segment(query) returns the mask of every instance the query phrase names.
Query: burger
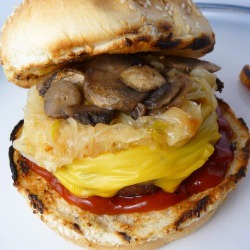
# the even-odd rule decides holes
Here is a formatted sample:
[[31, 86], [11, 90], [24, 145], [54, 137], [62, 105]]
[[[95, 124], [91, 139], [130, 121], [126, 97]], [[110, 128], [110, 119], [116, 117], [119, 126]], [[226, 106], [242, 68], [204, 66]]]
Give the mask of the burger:
[[51, 228], [67, 239], [83, 247], [98, 249], [154, 249], [190, 233], [208, 221], [236, 185], [245, 175], [249, 158], [249, 131], [243, 119], [238, 119], [227, 103], [216, 97], [215, 92], [222, 90], [223, 84], [215, 74], [221, 67], [199, 58], [214, 49], [215, 36], [208, 22], [192, 1], [109, 0], [105, 1], [63, 0], [30, 0], [22, 3], [8, 19], [2, 28], [0, 53], [2, 66], [9, 81], [21, 87], [29, 88], [27, 103], [24, 110], [24, 118], [16, 125], [11, 134], [12, 145], [9, 150], [10, 165], [14, 186], [27, 200], [33, 211]]

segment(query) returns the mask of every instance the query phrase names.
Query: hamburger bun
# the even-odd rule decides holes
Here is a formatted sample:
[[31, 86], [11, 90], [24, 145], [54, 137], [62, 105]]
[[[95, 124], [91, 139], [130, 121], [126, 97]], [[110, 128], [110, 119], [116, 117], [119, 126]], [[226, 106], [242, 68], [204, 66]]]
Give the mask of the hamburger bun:
[[[143, 213], [135, 213], [115, 215], [97, 215], [69, 204], [56, 192], [52, 188], [44, 179], [29, 169], [20, 153], [11, 147], [9, 153], [11, 169], [15, 187], [26, 199], [32, 210], [50, 227], [66, 239], [86, 248], [103, 249], [155, 249], [165, 244], [191, 233], [207, 222], [220, 206], [232, 190], [234, 190], [238, 182], [245, 176], [249, 157], [250, 143], [248, 129], [242, 119], [237, 119], [229, 106], [220, 99], [219, 104], [223, 115], [230, 124], [233, 131], [233, 135], [232, 142], [235, 146], [234, 155], [234, 159], [230, 166], [224, 179], [219, 185], [194, 195], [175, 205], [163, 210]], [[22, 127], [22, 122], [14, 128], [11, 136], [12, 140], [17, 138]]]
[[3, 27], [1, 37], [2, 49], [0, 53], [4, 70], [9, 81], [23, 87], [29, 87], [41, 80], [50, 73], [70, 63], [79, 61], [91, 56], [106, 53], [135, 53], [149, 51], [159, 51], [170, 54], [194, 57], [200, 57], [213, 49], [215, 40], [213, 32], [208, 22], [194, 4], [190, 1], [185, 0], [169, 1], [146, 1], [144, 5], [139, 1], [107, 0], [103, 2], [99, 1], [66, 0], [60, 1], [37, 0], [35, 1], [24, 1], [9, 18]]

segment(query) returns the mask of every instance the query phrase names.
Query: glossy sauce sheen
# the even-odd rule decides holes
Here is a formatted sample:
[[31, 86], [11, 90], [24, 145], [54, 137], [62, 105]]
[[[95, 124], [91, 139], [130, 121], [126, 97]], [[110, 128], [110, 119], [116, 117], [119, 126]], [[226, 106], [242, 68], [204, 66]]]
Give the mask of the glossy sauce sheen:
[[57, 192], [69, 203], [96, 214], [116, 214], [138, 212], [145, 212], [164, 209], [185, 199], [192, 195], [203, 191], [219, 184], [224, 179], [229, 165], [232, 161], [234, 156], [231, 147], [232, 131], [228, 123], [221, 115], [219, 109], [218, 112], [219, 117], [218, 120], [221, 137], [215, 146], [215, 151], [204, 166], [197, 170], [181, 184], [176, 192], [172, 193], [167, 193], [161, 190], [160, 190], [153, 194], [146, 195], [135, 197], [120, 197], [116, 196], [109, 198], [94, 196], [87, 198], [78, 197], [69, 192], [51, 173], [46, 170], [27, 160], [27, 162], [32, 170], [45, 179], [51, 186]]

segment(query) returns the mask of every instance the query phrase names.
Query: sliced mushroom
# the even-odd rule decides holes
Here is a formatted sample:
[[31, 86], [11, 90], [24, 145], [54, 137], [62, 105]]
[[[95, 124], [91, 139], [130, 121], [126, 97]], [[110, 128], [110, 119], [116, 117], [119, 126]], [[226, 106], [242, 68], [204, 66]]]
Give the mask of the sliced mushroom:
[[158, 109], [167, 104], [177, 95], [180, 90], [181, 86], [180, 83], [177, 82], [176, 84], [167, 83], [162, 86], [152, 93], [149, 97], [144, 103], [146, 105], [147, 109], [154, 110], [154, 109]]
[[174, 69], [187, 73], [189, 73], [192, 69], [197, 68], [202, 68], [207, 70], [212, 73], [216, 72], [221, 69], [220, 68], [219, 66], [215, 64], [208, 61], [198, 59], [194, 58], [190, 58], [173, 56], [166, 56], [154, 54], [145, 54], [147, 55], [142, 55], [140, 56], [144, 61], [153, 66], [159, 70], [160, 70], [166, 71], [174, 68]]
[[147, 109], [145, 105], [141, 103], [138, 103], [137, 105], [131, 114], [131, 117], [135, 120], [136, 120], [140, 117], [146, 115]]
[[139, 92], [127, 86], [119, 79], [121, 73], [126, 69], [134, 64], [136, 60], [130, 57], [110, 56], [104, 56], [97, 59], [91, 63], [90, 68], [86, 71], [84, 85], [84, 95], [89, 103], [105, 109], [113, 110], [117, 110], [125, 112], [132, 112], [138, 103], [142, 101], [148, 95], [145, 93]]
[[141, 65], [143, 66], [134, 65], [136, 66], [129, 67], [122, 72], [120, 76], [122, 82], [126, 84], [127, 86], [132, 88], [140, 92], [147, 92], [157, 88], [163, 85], [166, 81], [164, 77], [155, 69], [146, 65]]
[[37, 89], [40, 96], [44, 97], [45, 94], [51, 85], [51, 84], [54, 80], [55, 79], [55, 75], [49, 75], [44, 81], [40, 82], [37, 84], [36, 85], [36, 89]]
[[114, 117], [115, 112], [110, 110], [103, 109], [96, 106], [88, 105], [73, 105], [75, 106], [70, 106], [66, 108], [66, 111], [67, 115], [73, 118], [79, 122], [86, 125], [91, 125], [93, 126], [99, 123], [109, 124], [112, 120]]
[[[59, 71], [47, 79], [44, 83], [37, 86], [40, 95], [44, 97], [45, 105], [44, 103], [45, 112], [48, 116], [56, 118], [63, 118], [72, 117], [82, 123], [85, 124], [109, 123], [114, 117], [114, 110], [125, 112], [131, 114], [132, 118], [136, 119], [141, 116], [146, 115], [152, 115], [163, 112], [170, 106], [177, 105], [182, 101], [190, 86], [189, 79], [186, 73], [197, 67], [205, 68], [213, 73], [219, 69], [217, 65], [204, 61], [198, 59], [158, 56], [151, 54], [137, 56], [127, 55], [106, 55], [98, 56], [80, 65], [65, 69]], [[89, 106], [83, 106], [83, 94]], [[177, 69], [174, 74], [170, 73], [173, 67]]]
[[190, 85], [189, 82], [189, 78], [184, 74], [180, 74], [180, 73], [170, 78], [167, 83], [162, 86], [154, 91], [144, 103], [148, 110], [159, 110], [163, 107], [165, 107], [171, 103], [175, 100], [176, 102], [177, 96], [182, 97], [183, 95], [179, 96], [179, 94], [183, 91]]
[[185, 72], [190, 72], [192, 69], [197, 68], [202, 68], [207, 70], [212, 73], [216, 72], [220, 70], [220, 67], [217, 65], [213, 63], [206, 61], [194, 58], [173, 57], [172, 57], [170, 56], [171, 57], [166, 57], [165, 60], [169, 68], [175, 68], [173, 69], [181, 70]]
[[82, 100], [82, 96], [77, 86], [72, 83], [68, 81], [62, 80], [58, 80], [60, 81], [55, 81], [51, 83], [51, 85], [46, 92], [44, 98], [44, 109], [47, 116], [55, 118], [67, 118], [68, 116], [65, 111], [66, 107], [73, 105], [77, 105], [81, 104]]
[[53, 75], [48, 78], [42, 83], [37, 84], [37, 86], [36, 86], [40, 96], [44, 96], [46, 92], [50, 87], [52, 82], [56, 81], [63, 80], [73, 83], [77, 85], [82, 85], [84, 80], [84, 73], [79, 70], [78, 70], [71, 68], [67, 68], [57, 72]]
[[182, 87], [181, 87], [179, 92], [178, 93], [170, 102], [158, 109], [150, 110], [149, 109], [148, 115], [155, 115], [160, 114], [164, 112], [169, 108], [171, 107], [180, 105], [184, 98], [187, 94], [191, 87], [191, 84], [189, 84], [189, 81], [184, 81], [181, 83], [183, 83]]

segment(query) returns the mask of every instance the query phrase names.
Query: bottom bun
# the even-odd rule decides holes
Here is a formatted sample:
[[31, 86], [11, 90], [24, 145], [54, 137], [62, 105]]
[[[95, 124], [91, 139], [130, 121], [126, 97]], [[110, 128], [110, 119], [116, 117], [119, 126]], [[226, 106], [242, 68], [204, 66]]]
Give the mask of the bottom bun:
[[[112, 215], [98, 215], [83, 210], [76, 206], [68, 204], [44, 179], [29, 169], [23, 157], [11, 146], [9, 151], [10, 163], [14, 185], [25, 198], [33, 210], [46, 224], [65, 238], [79, 245], [87, 248], [102, 249], [155, 249], [167, 243], [189, 234], [201, 226], [209, 220], [225, 199], [230, 191], [234, 189], [241, 178], [245, 176], [249, 157], [249, 148], [250, 142], [248, 129], [243, 120], [236, 118], [233, 112], [225, 102], [219, 100], [219, 104], [223, 115], [227, 119], [231, 126], [234, 133], [232, 141], [234, 148], [234, 159], [229, 168], [226, 176], [220, 184], [207, 190], [194, 195], [164, 210], [140, 213], [136, 213]], [[19, 132], [23, 124], [19, 124], [14, 130], [11, 136], [12, 140], [18, 137]]]

